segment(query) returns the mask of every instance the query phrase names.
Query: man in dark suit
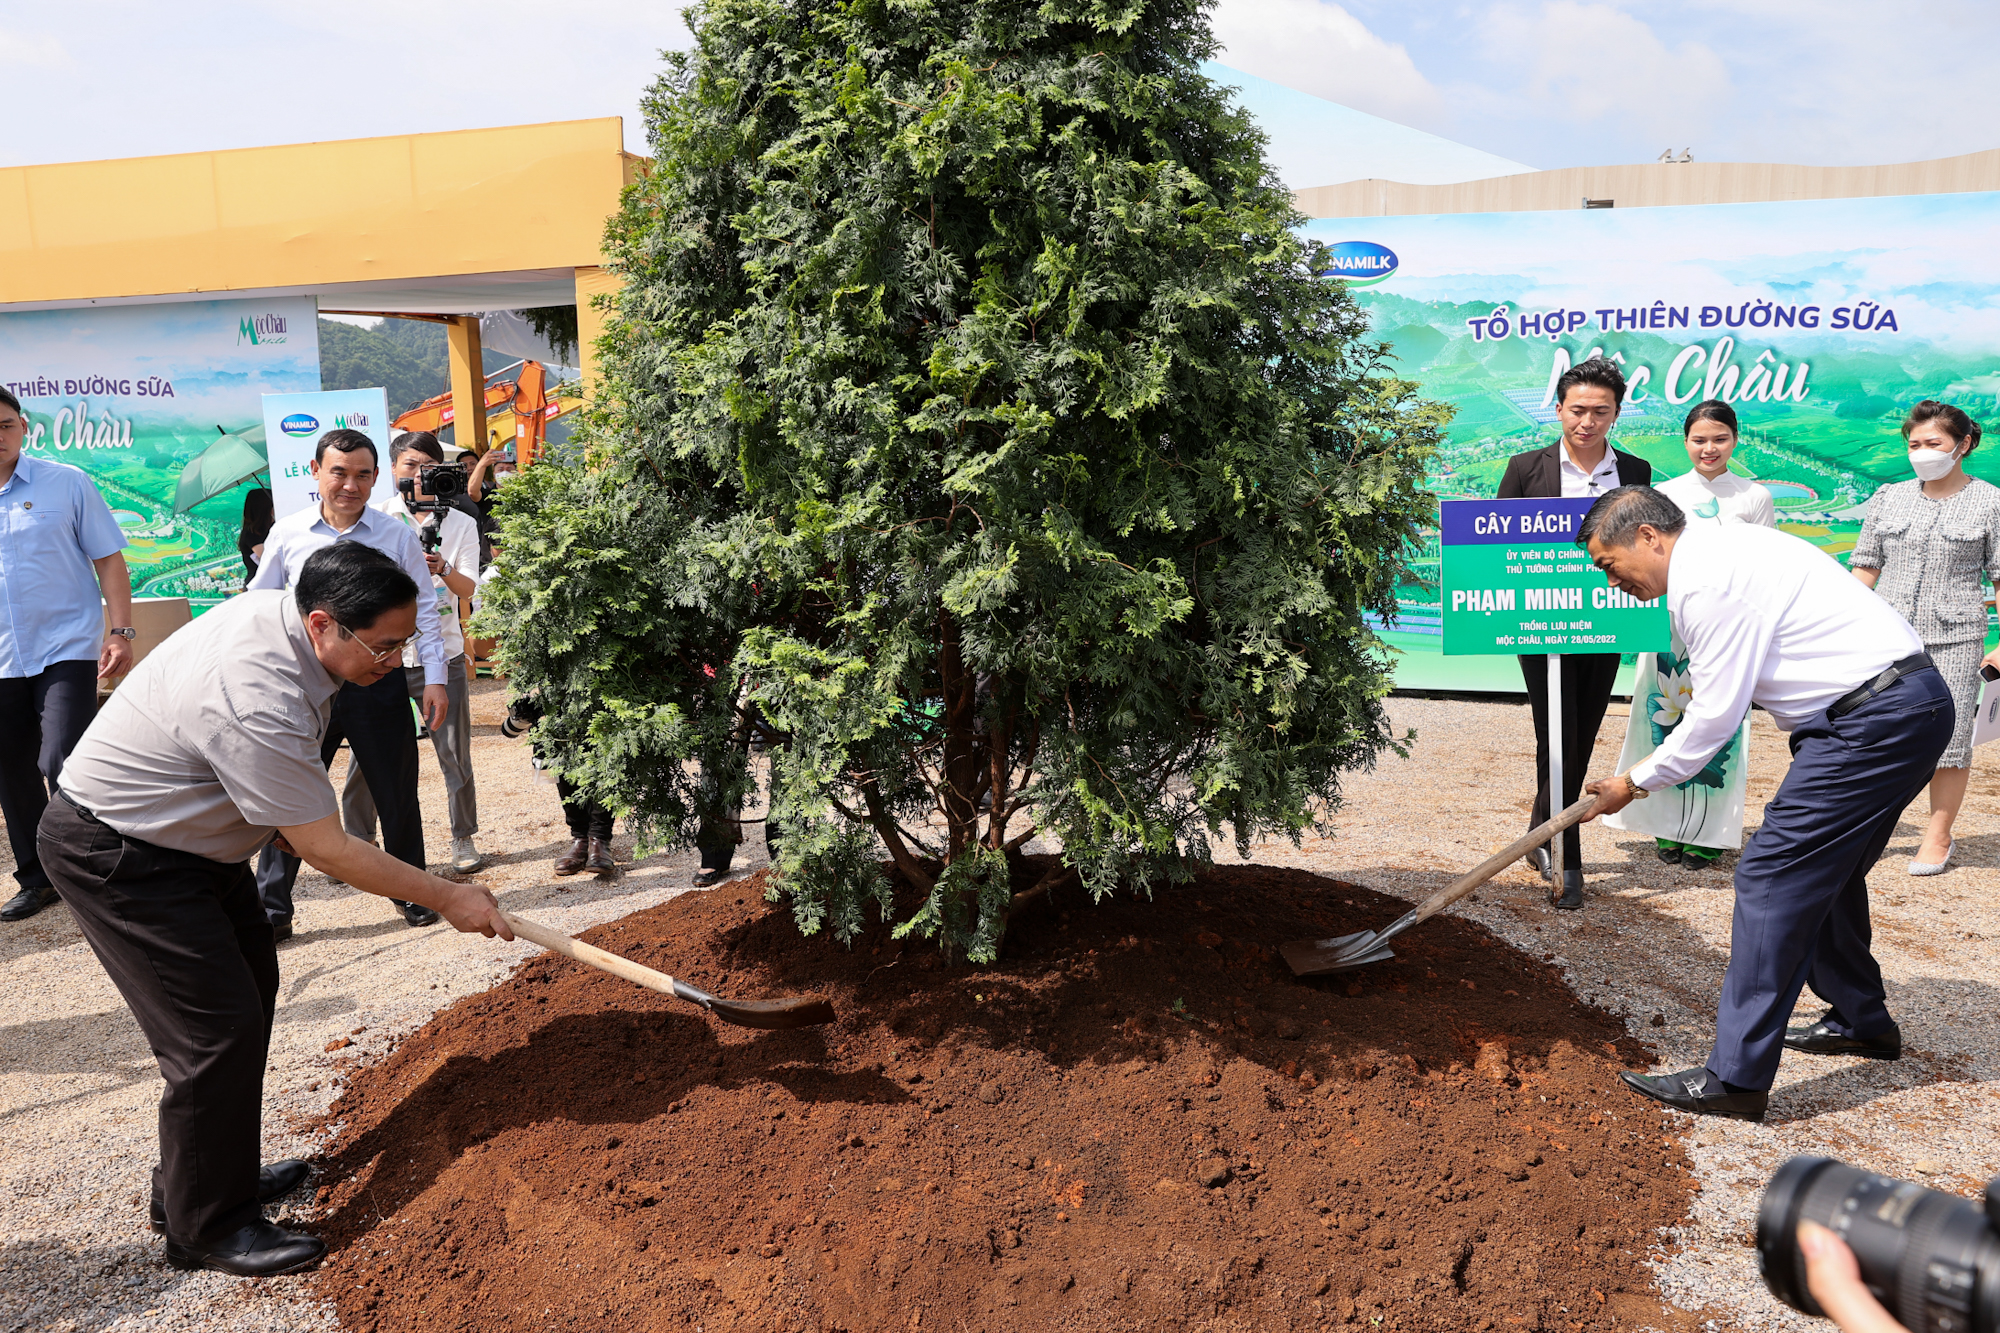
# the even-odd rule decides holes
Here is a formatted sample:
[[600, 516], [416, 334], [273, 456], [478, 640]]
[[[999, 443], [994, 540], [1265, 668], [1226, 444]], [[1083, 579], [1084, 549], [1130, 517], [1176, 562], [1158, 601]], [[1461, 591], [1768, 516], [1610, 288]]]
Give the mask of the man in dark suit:
[[[1608, 435], [1617, 418], [1627, 388], [1618, 366], [1598, 356], [1571, 367], [1557, 381], [1555, 397], [1562, 436], [1560, 443], [1518, 454], [1509, 460], [1497, 498], [1594, 497], [1622, 486], [1651, 484], [1652, 468], [1645, 460], [1609, 447]], [[1578, 799], [1621, 659], [1619, 654], [1568, 654], [1561, 658], [1564, 807]], [[1549, 706], [1547, 657], [1537, 655], [1518, 658], [1532, 709], [1536, 735], [1538, 790], [1529, 824], [1531, 828], [1549, 819], [1552, 807], [1548, 785]], [[1556, 906], [1575, 911], [1583, 906], [1579, 829], [1564, 832], [1564, 881]], [[1554, 879], [1548, 850], [1542, 847], [1531, 858], [1545, 879]]]

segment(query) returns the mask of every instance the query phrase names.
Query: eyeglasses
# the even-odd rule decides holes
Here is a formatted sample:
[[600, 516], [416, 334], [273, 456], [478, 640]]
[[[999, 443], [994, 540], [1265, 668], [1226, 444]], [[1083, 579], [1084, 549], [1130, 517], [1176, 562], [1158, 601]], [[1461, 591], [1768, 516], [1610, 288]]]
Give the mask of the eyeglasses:
[[369, 655], [375, 664], [380, 664], [393, 655], [399, 654], [407, 643], [407, 639], [398, 641], [390, 646], [379, 651], [372, 649], [353, 632], [340, 622], [336, 620], [333, 622], [343, 635], [355, 642]]

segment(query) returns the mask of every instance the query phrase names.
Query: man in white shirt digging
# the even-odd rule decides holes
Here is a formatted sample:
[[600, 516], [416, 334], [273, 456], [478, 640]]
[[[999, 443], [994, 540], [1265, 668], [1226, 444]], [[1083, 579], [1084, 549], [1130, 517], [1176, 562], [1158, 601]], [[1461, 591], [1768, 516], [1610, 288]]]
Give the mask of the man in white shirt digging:
[[[1694, 699], [1680, 727], [1628, 774], [1588, 784], [1598, 799], [1593, 815], [1621, 810], [1639, 790], [1659, 791], [1692, 777], [1734, 734], [1747, 707], [1755, 701], [1790, 735], [1793, 764], [1738, 862], [1730, 959], [1720, 1000], [1716, 1043], [1705, 1066], [1663, 1076], [1621, 1075], [1637, 1092], [1684, 1111], [1761, 1121], [1783, 1049], [1896, 1060], [1902, 1045], [1872, 953], [1866, 879], [1908, 803], [1923, 789], [1954, 729], [1952, 696], [1908, 623], [1827, 555], [1796, 536], [1755, 525], [1690, 526], [1675, 501], [1646, 486], [1626, 486], [1605, 494], [1587, 514], [1577, 538], [1616, 587], [1642, 601], [1666, 595], [1674, 624], [1688, 648]], [[1785, 1028], [1802, 987], [1809, 985], [1831, 1008], [1808, 1028]]]

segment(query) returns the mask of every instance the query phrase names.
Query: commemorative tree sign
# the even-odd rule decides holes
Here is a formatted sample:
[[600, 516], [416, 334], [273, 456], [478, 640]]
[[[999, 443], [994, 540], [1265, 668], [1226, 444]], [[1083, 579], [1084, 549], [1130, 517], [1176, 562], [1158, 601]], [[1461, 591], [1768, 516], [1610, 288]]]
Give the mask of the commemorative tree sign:
[[[610, 225], [609, 260], [624, 280], [602, 347], [606, 368], [580, 462], [531, 468], [509, 489], [503, 570], [488, 603], [516, 684], [542, 696], [542, 742], [556, 768], [660, 841], [687, 843], [702, 813], [729, 815], [749, 786], [742, 741], [759, 728], [771, 747], [771, 818], [782, 832], [777, 883], [803, 928], [851, 936], [874, 908], [974, 959], [991, 959], [1022, 896], [1187, 876], [1218, 839], [1301, 833], [1338, 801], [1340, 774], [1388, 746], [1386, 654], [1364, 616], [1393, 616], [1395, 587], [1434, 504], [1422, 480], [1446, 414], [1393, 374], [1341, 281], [1328, 281], [1253, 128], [1198, 70], [1214, 46], [1202, 6], [1189, 0], [797, 4], [712, 0], [689, 11], [695, 46], [675, 55], [645, 103], [656, 162]], [[1038, 833], [1061, 844], [1061, 865], [1025, 883], [1020, 847]]]
[[[1581, 497], [1443, 501], [1440, 506], [1442, 632], [1445, 655], [1494, 654], [1547, 655], [1549, 711], [1548, 775], [1552, 814], [1563, 806], [1564, 780], [1561, 656], [1579, 653], [1631, 653], [1666, 650], [1671, 640], [1669, 613], [1662, 598], [1641, 602], [1612, 587], [1575, 539], [1594, 499]], [[1559, 884], [1563, 859], [1562, 838], [1549, 844]]]

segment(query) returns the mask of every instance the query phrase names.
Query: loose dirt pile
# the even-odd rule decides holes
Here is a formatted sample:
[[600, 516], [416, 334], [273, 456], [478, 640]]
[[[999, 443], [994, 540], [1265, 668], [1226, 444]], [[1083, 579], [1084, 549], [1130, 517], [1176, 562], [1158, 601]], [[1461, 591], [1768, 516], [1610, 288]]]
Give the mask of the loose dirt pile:
[[588, 932], [591, 941], [730, 997], [823, 991], [842, 1020], [816, 1032], [752, 1033], [551, 955], [441, 1013], [379, 1064], [359, 1071], [335, 1107], [322, 1231], [335, 1247], [319, 1285], [355, 1330], [968, 1330], [1206, 1328], [1600, 1329], [1678, 1323], [1651, 1295], [1644, 1255], [1660, 1229], [1685, 1217], [1691, 1188], [1679, 1142], [1614, 1076], [1648, 1057], [1613, 1018], [1579, 1004], [1550, 969], [1464, 921], [1442, 917], [1397, 940], [1397, 960], [1339, 977], [1296, 982], [1271, 948], [1282, 939], [1380, 927], [1404, 910], [1400, 901], [1293, 869], [1219, 868], [1156, 902], [1029, 910], [995, 968], [953, 966], [878, 929], [851, 951], [800, 936], [755, 879], [671, 901]]

